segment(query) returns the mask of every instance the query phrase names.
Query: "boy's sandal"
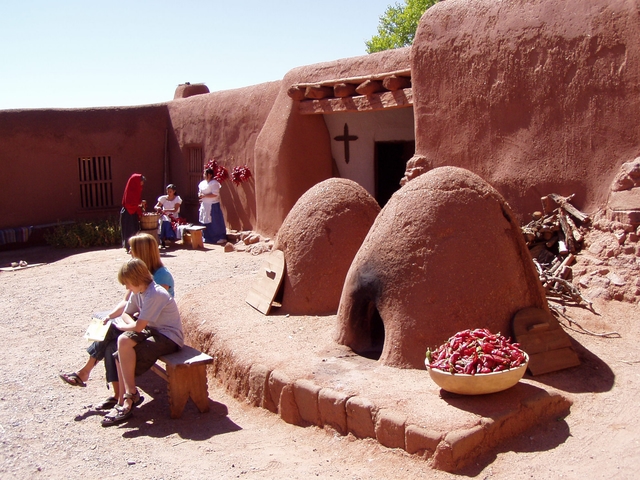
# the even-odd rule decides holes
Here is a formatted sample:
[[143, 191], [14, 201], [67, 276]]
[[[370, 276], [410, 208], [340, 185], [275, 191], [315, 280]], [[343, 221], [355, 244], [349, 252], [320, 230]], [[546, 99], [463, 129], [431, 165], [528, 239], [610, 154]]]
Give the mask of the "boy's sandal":
[[140, 395], [139, 391], [137, 389], [134, 394], [125, 393], [124, 398], [132, 400], [132, 405], [128, 409], [124, 406], [116, 405], [103, 417], [102, 426], [109, 426], [121, 423], [132, 416], [134, 408], [141, 404], [144, 400], [144, 397]]
[[101, 423], [103, 427], [106, 427], [119, 424], [125, 421], [132, 416], [133, 410], [133, 405], [129, 408], [116, 406], [103, 418]]
[[[140, 394], [138, 390], [136, 388], [136, 392], [133, 394], [126, 394], [125, 392], [124, 397], [127, 398], [131, 398], [133, 402], [133, 407], [136, 407], [143, 403], [144, 399], [144, 397]], [[129, 395], [129, 397], [126, 396]]]
[[63, 373], [59, 374], [59, 377], [65, 382], [73, 386], [86, 387], [86, 383], [81, 379], [77, 373], [73, 372], [69, 373]]
[[95, 408], [98, 410], [110, 410], [117, 405], [117, 398], [110, 396], [101, 403]]

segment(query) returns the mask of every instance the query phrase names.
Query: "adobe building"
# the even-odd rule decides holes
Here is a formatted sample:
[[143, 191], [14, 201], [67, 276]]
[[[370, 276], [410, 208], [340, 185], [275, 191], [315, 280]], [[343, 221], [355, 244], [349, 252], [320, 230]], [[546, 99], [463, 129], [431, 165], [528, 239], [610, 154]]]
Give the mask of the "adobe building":
[[196, 221], [195, 187], [204, 163], [213, 157], [230, 171], [235, 166], [248, 165], [254, 178], [237, 186], [226, 181], [220, 197], [228, 227], [274, 236], [297, 199], [312, 186], [335, 175], [361, 184], [383, 206], [398, 185], [436, 166], [458, 166], [474, 172], [499, 191], [520, 221], [539, 207], [540, 197], [550, 192], [574, 196], [575, 206], [590, 213], [605, 206], [609, 187], [621, 165], [639, 156], [640, 21], [634, 4], [621, 0], [533, 0], [528, 3], [448, 0], [431, 7], [422, 18], [412, 47], [296, 68], [277, 81], [234, 90], [211, 92], [202, 84], [178, 85], [174, 99], [162, 104], [116, 108], [17, 110], [0, 111], [0, 171], [11, 205], [0, 220], [0, 230], [34, 226], [117, 213], [126, 180], [133, 171], [143, 173], [148, 179], [142, 197], [152, 203], [169, 182], [177, 184], [185, 203], [183, 211], [188, 220]]

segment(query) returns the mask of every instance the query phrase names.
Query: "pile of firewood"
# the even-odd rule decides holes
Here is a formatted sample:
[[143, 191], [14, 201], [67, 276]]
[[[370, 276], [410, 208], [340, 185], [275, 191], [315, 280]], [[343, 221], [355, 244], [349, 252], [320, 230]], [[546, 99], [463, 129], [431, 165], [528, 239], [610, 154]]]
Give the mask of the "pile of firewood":
[[521, 228], [541, 281], [546, 291], [547, 296], [562, 301], [592, 304], [583, 297], [577, 287], [571, 283], [572, 273], [570, 266], [575, 262], [575, 255], [582, 249], [584, 237], [590, 221], [589, 216], [581, 212], [569, 202], [574, 196], [564, 197], [554, 193], [541, 198], [544, 212], [533, 212], [532, 221]]

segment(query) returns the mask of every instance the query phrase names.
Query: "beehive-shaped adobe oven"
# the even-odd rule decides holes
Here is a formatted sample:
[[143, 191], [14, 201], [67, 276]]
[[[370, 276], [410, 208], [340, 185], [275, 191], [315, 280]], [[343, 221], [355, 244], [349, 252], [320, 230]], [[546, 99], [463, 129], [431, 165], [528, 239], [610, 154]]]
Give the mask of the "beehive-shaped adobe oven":
[[460, 330], [479, 327], [510, 336], [510, 321], [516, 312], [525, 307], [547, 308], [545, 295], [521, 233], [508, 205], [498, 192], [478, 176], [467, 170], [454, 167], [439, 167], [413, 180], [395, 193], [379, 215], [353, 262], [347, 276], [338, 311], [337, 341], [366, 356], [379, 357], [380, 362], [391, 366], [423, 369], [426, 347], [434, 348]]
[[336, 314], [345, 277], [353, 259], [380, 210], [379, 206], [373, 197], [360, 185], [350, 180], [333, 178], [317, 184], [300, 197], [285, 219], [274, 242], [274, 248], [285, 252], [286, 271], [283, 281], [282, 311], [295, 314]]

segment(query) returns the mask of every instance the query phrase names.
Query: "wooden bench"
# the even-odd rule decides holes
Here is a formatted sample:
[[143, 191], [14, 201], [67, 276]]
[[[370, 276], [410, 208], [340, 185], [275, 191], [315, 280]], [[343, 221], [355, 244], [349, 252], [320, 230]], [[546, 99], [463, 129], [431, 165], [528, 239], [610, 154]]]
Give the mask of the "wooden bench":
[[202, 231], [207, 227], [195, 225], [190, 225], [192, 226], [185, 227], [183, 231], [183, 245], [190, 247], [192, 249], [203, 249], [204, 247], [202, 235]]
[[158, 361], [166, 364], [164, 369], [158, 362], [151, 368], [154, 372], [167, 381], [171, 418], [180, 418], [188, 399], [191, 398], [201, 413], [208, 412], [210, 408], [209, 401], [206, 371], [206, 365], [213, 363], [212, 357], [193, 348], [185, 345], [182, 349], [174, 353], [160, 357]]

